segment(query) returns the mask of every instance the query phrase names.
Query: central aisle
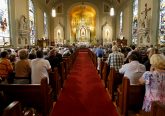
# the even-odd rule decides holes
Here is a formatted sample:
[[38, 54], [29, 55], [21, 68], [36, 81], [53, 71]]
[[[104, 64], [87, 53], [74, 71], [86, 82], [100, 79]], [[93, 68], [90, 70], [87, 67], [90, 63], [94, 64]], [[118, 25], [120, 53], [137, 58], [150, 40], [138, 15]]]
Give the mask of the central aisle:
[[92, 63], [92, 62], [87, 52], [79, 52], [79, 53], [74, 64], [69, 76], [67, 80], [59, 98], [53, 109], [52, 116], [118, 116], [117, 114], [116, 109], [109, 97], [106, 91], [106, 90], [102, 84], [96, 69]]

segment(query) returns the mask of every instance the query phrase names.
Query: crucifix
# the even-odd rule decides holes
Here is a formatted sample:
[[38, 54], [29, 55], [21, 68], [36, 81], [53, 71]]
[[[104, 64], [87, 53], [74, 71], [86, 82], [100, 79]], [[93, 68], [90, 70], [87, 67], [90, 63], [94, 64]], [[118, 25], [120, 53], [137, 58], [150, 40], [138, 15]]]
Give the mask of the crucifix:
[[147, 8], [147, 2], [145, 5], [145, 10], [140, 13], [145, 15], [145, 20], [147, 18], [147, 14], [151, 9], [152, 8]]

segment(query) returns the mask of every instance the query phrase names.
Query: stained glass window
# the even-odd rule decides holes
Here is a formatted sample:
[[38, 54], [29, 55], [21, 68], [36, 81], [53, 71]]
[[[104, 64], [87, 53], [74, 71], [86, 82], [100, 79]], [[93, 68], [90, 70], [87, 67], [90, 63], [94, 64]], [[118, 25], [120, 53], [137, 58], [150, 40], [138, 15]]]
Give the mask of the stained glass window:
[[132, 28], [132, 42], [133, 44], [137, 44], [137, 38], [138, 24], [138, 0], [134, 0], [133, 3], [133, 15]]
[[30, 30], [30, 44], [33, 45], [36, 43], [35, 36], [36, 32], [35, 27], [35, 17], [34, 6], [32, 0], [29, 0], [29, 16]]
[[9, 20], [9, 15], [8, 4], [8, 0], [1, 0], [0, 11], [0, 46], [3, 46], [10, 45], [10, 35]]
[[47, 15], [44, 11], [44, 35], [47, 40], [48, 38], [48, 26], [47, 19]]
[[122, 38], [123, 40], [123, 12], [121, 12], [120, 15], [120, 36], [119, 34], [121, 40]]
[[160, 44], [165, 43], [165, 0], [160, 0], [160, 14], [159, 27], [159, 39], [160, 37], [159, 42], [162, 43]]

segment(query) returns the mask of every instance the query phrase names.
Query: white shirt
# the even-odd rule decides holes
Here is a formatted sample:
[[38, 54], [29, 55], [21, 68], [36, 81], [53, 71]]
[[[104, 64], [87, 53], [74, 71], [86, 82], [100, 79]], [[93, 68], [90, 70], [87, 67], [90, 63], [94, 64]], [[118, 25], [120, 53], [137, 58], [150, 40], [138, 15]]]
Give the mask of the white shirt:
[[119, 73], [125, 74], [123, 75], [127, 77], [130, 79], [130, 84], [138, 84], [139, 83], [139, 79], [146, 70], [145, 66], [137, 61], [130, 61], [132, 62], [122, 65], [123, 66], [119, 69]]
[[32, 84], [40, 84], [41, 80], [43, 77], [47, 77], [48, 82], [49, 84], [49, 75], [47, 70], [51, 69], [51, 65], [50, 65], [49, 61], [42, 58], [35, 58], [37, 59], [33, 59], [31, 62], [31, 72], [32, 70], [31, 74]]

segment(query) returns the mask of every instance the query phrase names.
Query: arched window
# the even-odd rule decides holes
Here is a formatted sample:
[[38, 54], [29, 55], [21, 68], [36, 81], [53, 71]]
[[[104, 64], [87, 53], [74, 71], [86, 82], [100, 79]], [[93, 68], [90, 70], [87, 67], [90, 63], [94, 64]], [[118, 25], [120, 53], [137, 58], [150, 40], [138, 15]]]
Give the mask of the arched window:
[[29, 21], [30, 25], [29, 23], [30, 27], [30, 45], [34, 45], [36, 42], [36, 38], [35, 40], [36, 36], [35, 33], [36, 35], [35, 23], [35, 17], [34, 6], [32, 0], [29, 0]]
[[9, 12], [8, 7], [9, 3], [8, 5], [8, 0], [1, 0], [0, 11], [0, 46], [3, 46], [10, 45], [10, 35], [9, 20]]
[[138, 24], [138, 0], [134, 0], [133, 3], [133, 15], [132, 28], [132, 42], [133, 44], [137, 44], [137, 38]]
[[123, 12], [121, 12], [120, 15], [120, 35], [119, 33], [120, 39], [123, 39]]
[[160, 44], [165, 43], [165, 0], [160, 0], [160, 12], [159, 25], [159, 40]]
[[48, 38], [48, 26], [47, 15], [44, 11], [44, 35], [47, 40]]

